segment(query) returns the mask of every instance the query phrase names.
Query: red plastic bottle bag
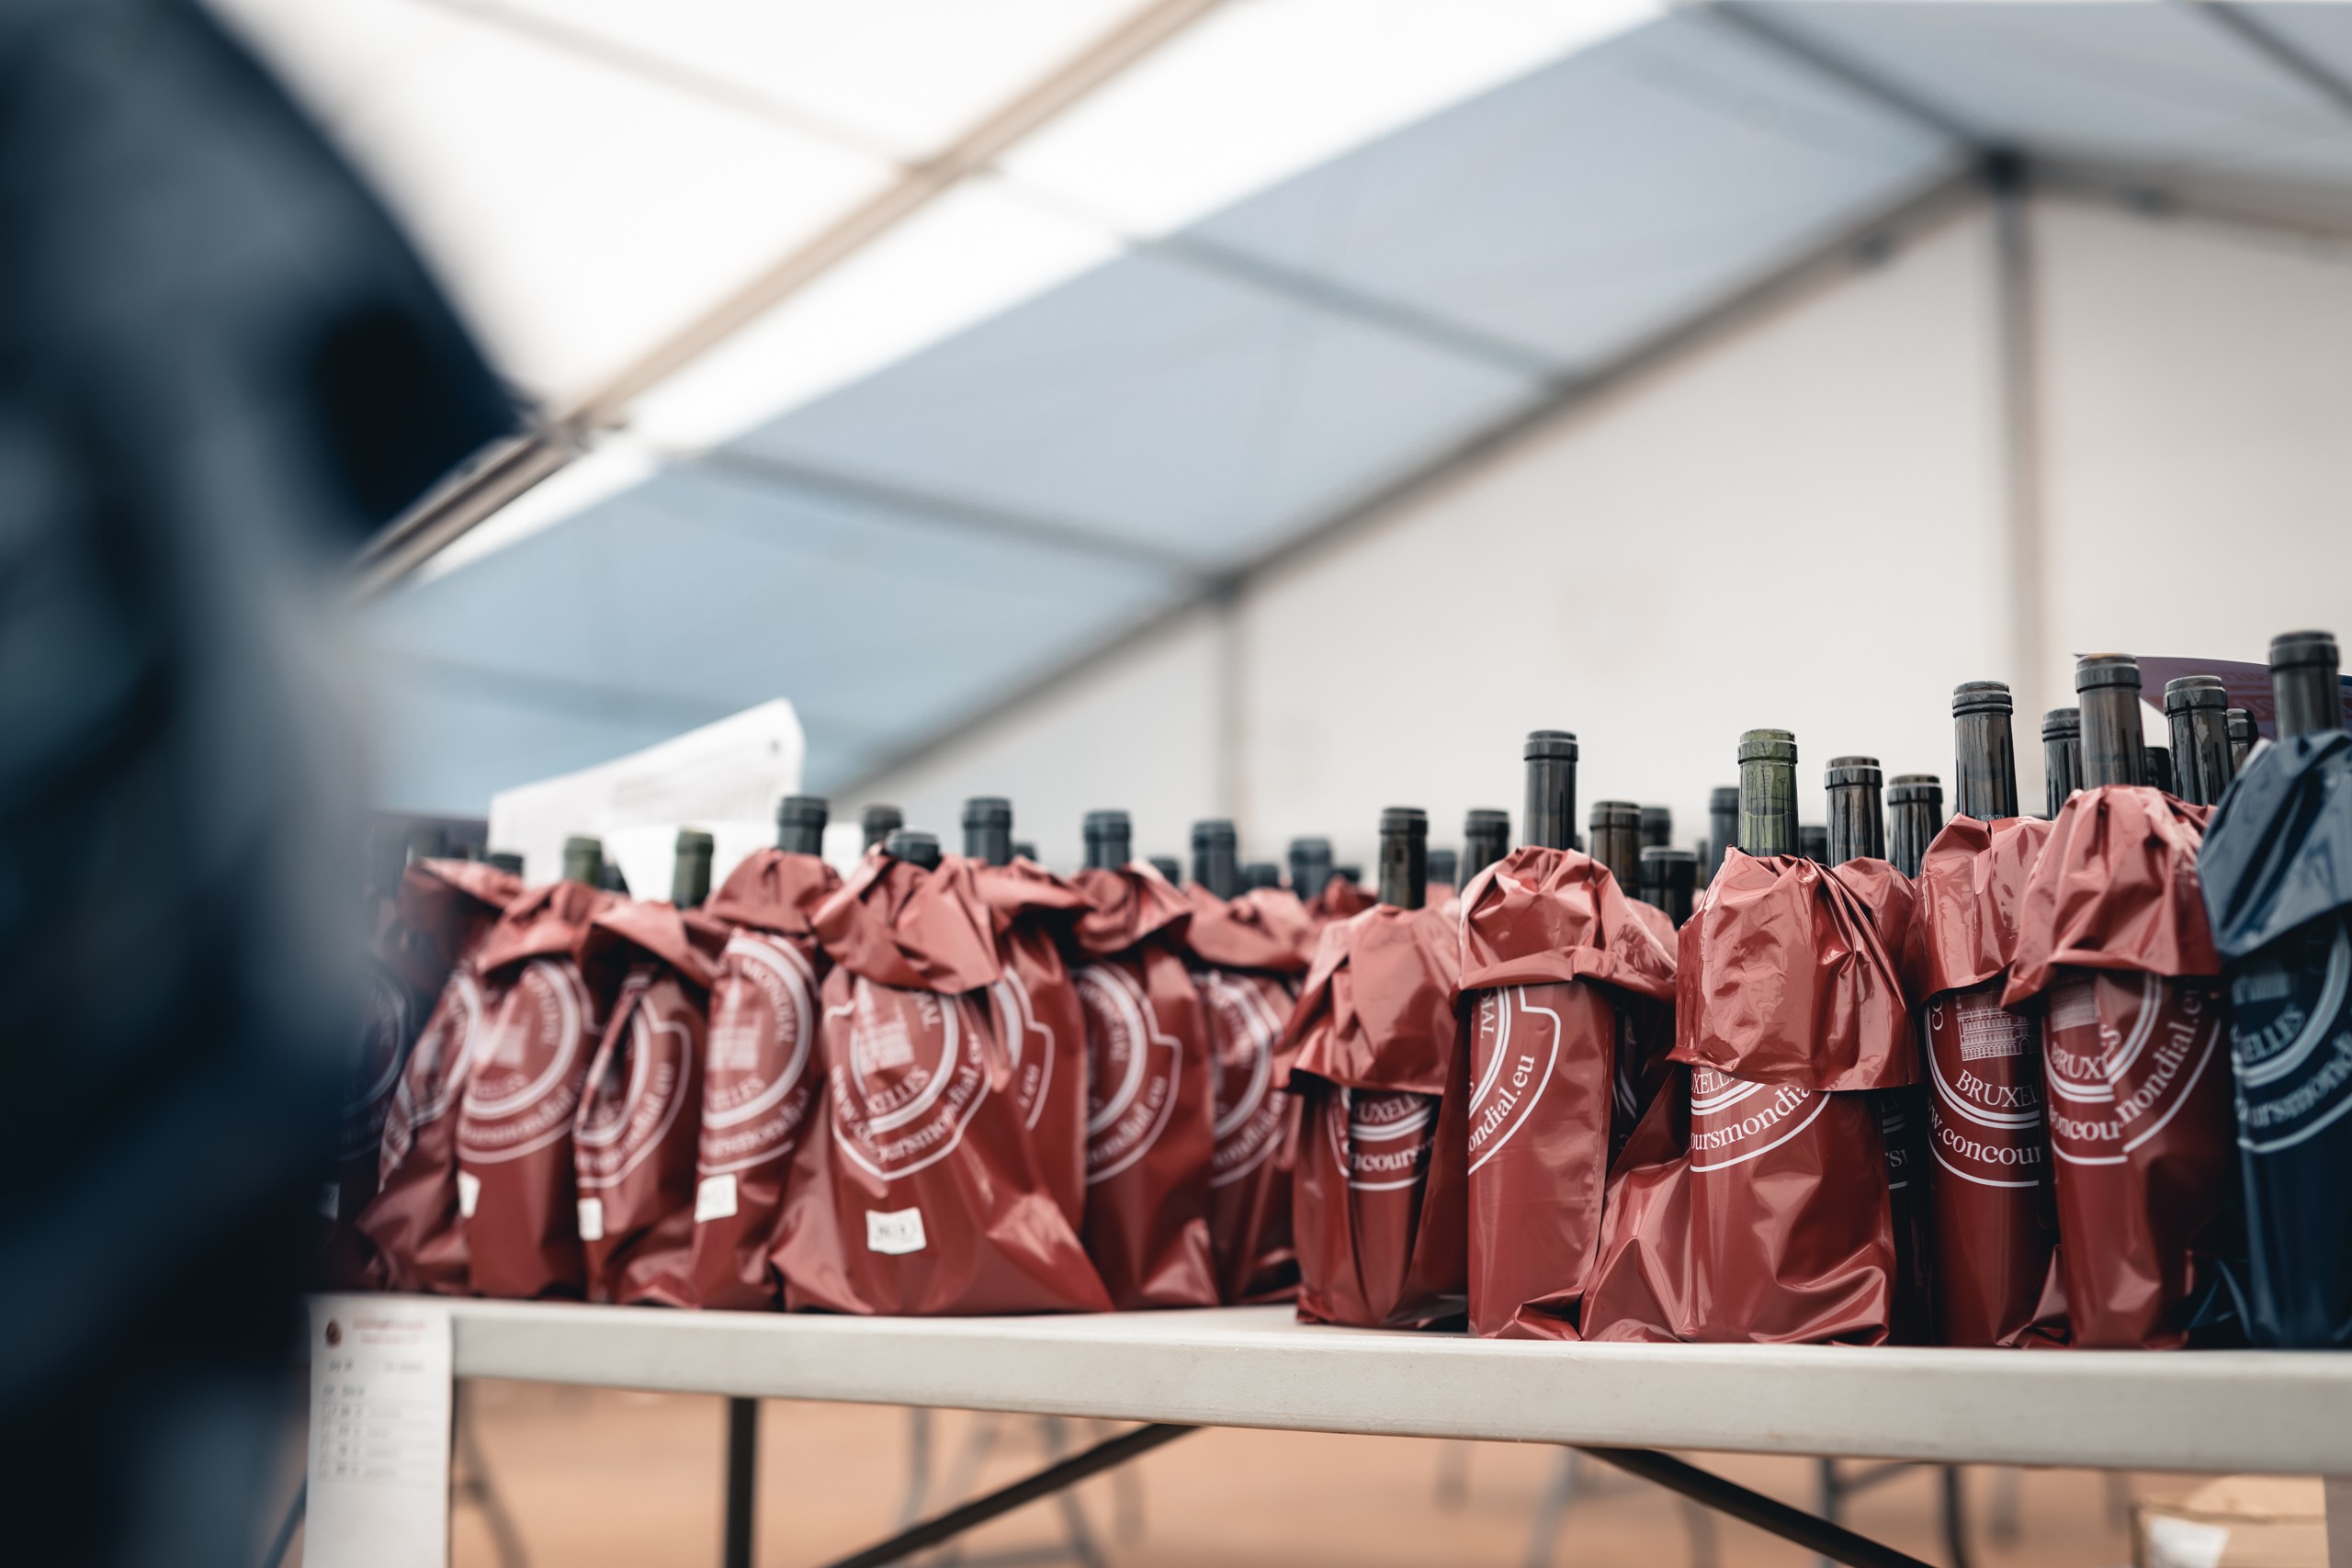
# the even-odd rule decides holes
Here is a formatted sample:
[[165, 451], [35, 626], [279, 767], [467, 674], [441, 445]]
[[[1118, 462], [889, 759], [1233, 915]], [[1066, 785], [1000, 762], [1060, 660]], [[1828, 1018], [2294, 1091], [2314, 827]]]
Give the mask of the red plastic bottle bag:
[[1086, 1247], [1114, 1305], [1121, 1309], [1216, 1305], [1218, 1296], [1209, 1225], [1215, 1137], [1215, 1071], [1200, 997], [1186, 968], [1180, 945], [1193, 909], [1189, 900], [1147, 863], [1134, 862], [1118, 870], [1089, 868], [1073, 879], [1090, 905], [1072, 928], [1073, 977], [1085, 1019], [1088, 1057]]
[[1183, 889], [1193, 908], [1185, 937], [1193, 983], [1199, 992], [1214, 1071], [1215, 1146], [1210, 1181], [1209, 1225], [1219, 1299], [1228, 1304], [1289, 1301], [1296, 1295], [1298, 1271], [1291, 1233], [1292, 1174], [1295, 1160], [1295, 1121], [1289, 1098], [1281, 1090], [1277, 1057], [1283, 1032], [1295, 1004], [1296, 982], [1311, 960], [1315, 939], [1314, 922], [1295, 897], [1281, 888], [1259, 888], [1225, 900], [1195, 883]]
[[992, 922], [967, 861], [951, 856], [931, 872], [876, 852], [818, 912], [813, 924], [835, 966], [825, 979], [819, 1046], [825, 1077], [819, 1121], [801, 1140], [787, 1183], [785, 1216], [775, 1256], [785, 1280], [786, 1306], [863, 1314], [971, 1314], [1108, 1310], [1111, 1303], [1054, 1194], [1013, 1092], [1013, 1066], [988, 992], [1002, 976]]
[[1924, 1063], [1931, 1090], [1928, 1178], [1932, 1249], [1932, 1314], [1938, 1343], [1975, 1347], [2063, 1343], [2067, 1334], [2056, 1254], [2057, 1235], [2045, 1107], [2041, 1009], [2006, 1010], [1999, 1000], [2017, 951], [2018, 923], [2028, 877], [2051, 833], [2050, 821], [2014, 817], [1987, 822], [1962, 816], [1947, 823], [1926, 852], [1917, 882], [1919, 914], [1914, 924], [1914, 989], [1928, 999], [1920, 1010]]
[[708, 1308], [759, 1309], [781, 1305], [784, 1287], [769, 1258], [782, 1217], [786, 1179], [795, 1152], [811, 1120], [820, 1072], [817, 1064], [820, 987], [827, 961], [811, 924], [815, 908], [842, 886], [838, 873], [816, 856], [767, 849], [742, 861], [706, 908], [733, 929], [714, 969], [697, 1141], [688, 1291], [692, 1304]]
[[589, 1069], [572, 1132], [580, 1227], [590, 1301], [685, 1306], [695, 1302], [689, 1282], [703, 1072], [714, 964], [730, 932], [723, 922], [697, 909], [679, 910], [664, 901], [622, 903], [597, 917], [596, 928], [615, 942], [626, 972]]
[[[432, 1009], [412, 1043], [392, 1053], [390, 1089], [379, 1100], [374, 1084], [385, 1075], [379, 1067], [345, 1107], [344, 1159], [337, 1201], [367, 1254], [356, 1281], [374, 1288], [459, 1294], [469, 1288], [464, 1231], [459, 1213], [455, 1147], [456, 1111], [484, 1005], [476, 953], [503, 910], [521, 895], [518, 878], [481, 863], [427, 860], [407, 869], [401, 890], [399, 929], [382, 974], [389, 983], [414, 994], [440, 972]], [[389, 1032], [371, 1041], [376, 1053], [390, 1046]], [[386, 1008], [374, 1010], [379, 1025], [390, 1022]], [[371, 1141], [364, 1134], [370, 1122], [378, 1128]]]
[[1466, 1314], [1466, 1063], [1457, 1020], [1459, 940], [1440, 911], [1377, 905], [1326, 927], [1284, 1038], [1290, 1091], [1297, 1098], [1299, 1128], [1292, 1221], [1301, 1275], [1299, 1318], [1360, 1326], [1421, 1328], [1456, 1324]]
[[1087, 1052], [1085, 1014], [1061, 946], [1070, 925], [1090, 905], [1077, 886], [1023, 857], [1000, 867], [976, 860], [970, 862], [978, 891], [993, 919], [1003, 974], [989, 991], [1013, 1066], [1015, 1097], [1050, 1187], [1074, 1230], [1083, 1228], [1087, 1196]]
[[1905, 995], [1896, 961], [1911, 918], [1909, 884], [1884, 863], [1856, 861], [1833, 869], [1797, 856], [1751, 857], [1733, 850], [1679, 934], [1675, 1061], [1692, 1068], [1684, 1082], [1670, 1082], [1633, 1135], [1611, 1178], [1600, 1263], [1583, 1308], [1583, 1334], [1592, 1339], [1885, 1343], [1896, 1318], [1901, 1266], [1879, 1093], [1917, 1080]]
[[520, 1299], [582, 1297], [586, 1288], [573, 1153], [573, 1123], [618, 973], [594, 920], [616, 902], [613, 895], [566, 880], [526, 894], [509, 909], [479, 951], [485, 1010], [466, 1077], [456, 1135], [459, 1210], [465, 1219], [470, 1286], [482, 1295]]
[[1618, 1102], [1627, 1082], [1663, 1081], [1664, 1064], [1635, 1063], [1630, 1077], [1621, 1077], [1619, 1059], [1640, 998], [1645, 1023], [1661, 1010], [1670, 1021], [1676, 953], [1602, 864], [1576, 851], [1528, 846], [1478, 874], [1464, 892], [1461, 918], [1461, 981], [1469, 1031], [1467, 1162], [1469, 1314], [1472, 1332], [1486, 1337], [1576, 1338], [1582, 1296], [1597, 1254]]
[[2004, 1006], [2018, 1010], [2040, 998], [2045, 1006], [2045, 1069], [2061, 1266], [2073, 1342], [2080, 1347], [2170, 1348], [2185, 1344], [2200, 1300], [2217, 1282], [2217, 1263], [2236, 1246], [2235, 1117], [2228, 1057], [2228, 1010], [2196, 867], [2209, 807], [2188, 806], [2147, 785], [2108, 785], [2076, 792], [2064, 805], [2027, 881]]

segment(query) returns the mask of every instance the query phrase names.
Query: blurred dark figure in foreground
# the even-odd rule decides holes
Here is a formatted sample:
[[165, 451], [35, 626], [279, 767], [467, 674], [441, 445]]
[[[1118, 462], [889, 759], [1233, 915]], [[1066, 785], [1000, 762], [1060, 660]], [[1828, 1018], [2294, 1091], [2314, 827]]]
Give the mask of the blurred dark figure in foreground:
[[0, 7], [0, 1509], [8, 1563], [251, 1565], [265, 1462], [284, 1413], [298, 1304], [340, 1090], [358, 861], [359, 776], [336, 634], [346, 615], [339, 566], [365, 536], [511, 418], [492, 380], [390, 223], [273, 85], [194, 8], [164, 0], [9, 0]]

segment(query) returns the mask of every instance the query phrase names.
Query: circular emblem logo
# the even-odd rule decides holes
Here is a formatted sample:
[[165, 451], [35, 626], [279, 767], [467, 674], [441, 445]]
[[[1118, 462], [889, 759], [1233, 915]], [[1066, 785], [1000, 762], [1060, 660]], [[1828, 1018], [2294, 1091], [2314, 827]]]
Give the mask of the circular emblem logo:
[[477, 1165], [514, 1160], [570, 1136], [582, 1089], [582, 1057], [589, 1046], [594, 1008], [577, 969], [568, 961], [542, 959], [527, 963], [481, 1026], [472, 1070], [467, 1077], [458, 1127], [458, 1145], [467, 1162]]
[[1931, 1118], [1932, 1152], [1938, 1164], [1953, 1176], [1982, 1186], [2030, 1189], [2039, 1183], [2045, 1166], [2041, 1019], [2004, 1009], [1995, 999], [1996, 983], [1936, 997], [1923, 1011], [1922, 1024], [1932, 1091]]
[[1560, 1047], [1563, 1024], [1559, 1013], [1534, 992], [1549, 992], [1553, 987], [1514, 987], [1479, 992], [1472, 1046], [1473, 1088], [1468, 1111], [1469, 1170], [1476, 1171], [1505, 1146], [1527, 1122], [1551, 1083]]
[[2271, 1153], [2299, 1145], [2342, 1118], [2352, 1102], [2352, 926], [2341, 916], [2291, 933], [2233, 968], [2232, 1035], [2241, 1146], [2253, 1153]]
[[2211, 989], [2195, 982], [2170, 984], [2153, 975], [2101, 975], [2073, 977], [2052, 991], [2044, 1029], [2051, 1140], [2055, 1157], [2075, 1164], [2118, 1164], [2172, 1121], [2211, 1064], [2220, 1038], [2222, 1010]]
[[658, 1147], [676, 1122], [685, 1098], [684, 1090], [695, 1051], [694, 1021], [675, 987], [652, 985], [640, 974], [628, 979], [617, 1005], [625, 1024], [610, 1033], [591, 1068], [574, 1133], [580, 1185], [587, 1189], [605, 1189], [616, 1184]]
[[1327, 1137], [1352, 1190], [1372, 1192], [1407, 1190], [1424, 1178], [1434, 1136], [1439, 1099], [1408, 1091], [1363, 1091], [1341, 1088], [1326, 1101], [1325, 1123]]
[[1046, 1107], [1052, 1078], [1057, 1043], [1052, 1029], [1037, 1018], [1028, 988], [1017, 969], [1008, 964], [1001, 978], [989, 989], [1012, 1068], [1012, 1095], [1026, 1127], [1035, 1128]]
[[1211, 1186], [1229, 1186], [1261, 1167], [1279, 1143], [1283, 1116], [1282, 1101], [1271, 1089], [1272, 1061], [1289, 998], [1278, 981], [1205, 969], [1195, 974], [1212, 1049], [1215, 1097], [1215, 1142]]
[[483, 1000], [479, 980], [469, 969], [461, 966], [450, 978], [436, 1007], [413, 1047], [397, 1084], [382, 1134], [379, 1176], [385, 1179], [412, 1151], [419, 1130], [451, 1111], [466, 1080], [471, 1047], [479, 1037]]
[[967, 1000], [881, 986], [857, 976], [849, 1000], [827, 1011], [826, 1027], [840, 1049], [828, 1051], [840, 1068], [830, 1075], [835, 1142], [848, 1158], [885, 1182], [918, 1172], [953, 1153], [989, 1092], [985, 1021], [966, 1014]]
[[769, 933], [739, 930], [723, 952], [711, 999], [711, 1019], [706, 1055], [698, 1170], [705, 1177], [752, 1168], [789, 1152], [804, 1122], [810, 1099], [808, 1070], [815, 1039], [815, 976], [808, 961], [794, 945]]
[[1153, 1146], [1171, 1117], [1177, 1099], [1181, 1061], [1180, 1042], [1162, 1032], [1143, 985], [1124, 967], [1114, 963], [1080, 965], [1073, 976], [1086, 1020], [1089, 1054], [1087, 1180], [1091, 1186], [1129, 1168]]
[[1828, 1096], [1794, 1086], [1761, 1084], [1737, 1079], [1707, 1067], [1693, 1067], [1690, 1077], [1690, 1169], [1695, 1172], [1719, 1170], [1759, 1157], [1799, 1134], [1827, 1108]]

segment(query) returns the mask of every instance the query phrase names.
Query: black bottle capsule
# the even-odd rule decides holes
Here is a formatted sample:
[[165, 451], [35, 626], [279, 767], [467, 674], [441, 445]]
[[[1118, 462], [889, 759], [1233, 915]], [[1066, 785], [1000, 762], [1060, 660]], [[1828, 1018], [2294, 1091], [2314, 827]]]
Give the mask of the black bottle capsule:
[[1026, 860], [1035, 863], [1038, 860], [1038, 852], [1035, 845], [1030, 841], [1016, 840], [1012, 847], [1015, 860]]
[[961, 811], [964, 856], [994, 866], [1009, 865], [1014, 854], [1012, 835], [1013, 817], [1012, 804], [1006, 797], [977, 796], [966, 799]]
[[1130, 815], [1122, 810], [1099, 810], [1087, 813], [1083, 820], [1086, 868], [1120, 870], [1133, 860]]
[[2172, 755], [2167, 746], [2143, 744], [2143, 784], [2170, 795], [2175, 793], [2175, 773]]
[[1238, 855], [1238, 829], [1230, 819], [1208, 819], [1195, 822], [1191, 829], [1192, 879], [1222, 899], [1236, 897], [1243, 888]]
[[1464, 884], [1486, 867], [1502, 859], [1508, 853], [1510, 835], [1510, 813], [1497, 808], [1472, 808], [1465, 815], [1460, 871]]
[[1672, 815], [1669, 807], [1657, 805], [1645, 805], [1641, 807], [1641, 838], [1644, 848], [1670, 845], [1672, 839]]
[[1426, 858], [1428, 829], [1426, 813], [1418, 807], [1394, 807], [1384, 809], [1380, 820], [1377, 899], [1382, 903], [1410, 909], [1422, 908], [1425, 900], [1427, 874]]
[[868, 805], [862, 813], [861, 823], [865, 849], [869, 850], [885, 843], [890, 835], [903, 826], [903, 816], [899, 807], [889, 805]]
[[2018, 809], [2012, 724], [2013, 700], [2007, 683], [1991, 681], [1966, 682], [1953, 691], [1951, 705], [1955, 736], [1955, 778], [1953, 801], [1954, 814], [1988, 821], [2017, 817]]
[[2054, 820], [2069, 795], [2083, 786], [2080, 732], [2080, 710], [2075, 706], [2046, 711], [2041, 727], [2044, 752], [2046, 815]]
[[776, 814], [776, 848], [784, 852], [817, 856], [822, 855], [823, 835], [829, 821], [829, 804], [824, 798], [806, 795], [791, 795], [780, 802]]
[[1737, 843], [1740, 817], [1740, 793], [1737, 785], [1714, 787], [1711, 790], [1709, 803], [1710, 833], [1707, 842], [1708, 858], [1705, 869], [1706, 877], [1710, 882], [1720, 867], [1726, 852]]
[[2272, 639], [2269, 658], [2278, 735], [2281, 741], [2307, 735], [2345, 728], [2339, 652], [2335, 637], [2324, 630], [2286, 633]]
[[518, 852], [508, 851], [491, 851], [485, 858], [488, 864], [519, 877], [523, 874], [525, 863], [523, 855]]
[[1826, 852], [1827, 863], [1839, 864], [1855, 858], [1885, 858], [1885, 834], [1882, 795], [1883, 774], [1877, 758], [1851, 755], [1833, 759], [1826, 769], [1825, 781], [1828, 804]]
[[1796, 853], [1799, 842], [1795, 815], [1795, 767], [1799, 752], [1792, 731], [1761, 728], [1743, 733], [1737, 751], [1740, 774], [1737, 846], [1746, 853], [1758, 856]]
[[2165, 687], [2164, 701], [2175, 774], [2175, 794], [2188, 804], [2217, 805], [2235, 773], [2226, 719], [2228, 702], [2226, 688], [2218, 677], [2194, 674], [2169, 681]]
[[1801, 824], [1798, 829], [1799, 852], [1804, 858], [1824, 864], [1831, 863], [1828, 852], [1828, 829], [1825, 825]]
[[2075, 680], [2080, 710], [2084, 786], [2136, 785], [2147, 782], [2148, 768], [2140, 712], [2141, 680], [2136, 660], [2126, 654], [2093, 655], [2078, 660]]
[[1246, 863], [1240, 869], [1243, 885], [1247, 890], [1279, 888], [1282, 883], [1281, 868], [1273, 863]]
[[1609, 868], [1622, 888], [1632, 889], [1637, 886], [1639, 869], [1641, 815], [1639, 805], [1630, 802], [1605, 800], [1593, 803], [1589, 818], [1592, 858]]
[[1328, 839], [1317, 837], [1302, 837], [1291, 840], [1288, 851], [1292, 890], [1301, 900], [1311, 900], [1317, 897], [1330, 877], [1332, 865], [1332, 848]]
[[1571, 846], [1575, 834], [1576, 776], [1578, 750], [1577, 738], [1570, 732], [1546, 729], [1530, 732], [1523, 744], [1526, 791], [1521, 843], [1561, 850]]
[[1678, 929], [1690, 918], [1695, 893], [1699, 857], [1692, 851], [1660, 845], [1645, 845], [1641, 852], [1638, 893], [1641, 899], [1663, 910]]
[[682, 828], [675, 838], [671, 902], [680, 909], [699, 908], [707, 898], [711, 885], [714, 839], [707, 831]]
[[1456, 852], [1451, 849], [1431, 848], [1427, 852], [1428, 879], [1430, 885], [1458, 887], [1462, 885], [1456, 880], [1458, 859]]
[[588, 836], [573, 836], [566, 839], [563, 848], [562, 879], [594, 887], [603, 886], [604, 854], [601, 840]]
[[1908, 876], [1917, 876], [1928, 848], [1943, 825], [1943, 794], [1939, 779], [1932, 774], [1904, 774], [1888, 781], [1885, 792], [1889, 861]]
[[941, 849], [935, 835], [920, 830], [900, 829], [892, 832], [885, 843], [886, 852], [894, 858], [905, 861], [927, 871], [935, 869], [941, 862]]
[[1361, 886], [1363, 882], [1362, 866], [1352, 863], [1333, 865], [1331, 874], [1332, 879], [1345, 882], [1353, 886]]

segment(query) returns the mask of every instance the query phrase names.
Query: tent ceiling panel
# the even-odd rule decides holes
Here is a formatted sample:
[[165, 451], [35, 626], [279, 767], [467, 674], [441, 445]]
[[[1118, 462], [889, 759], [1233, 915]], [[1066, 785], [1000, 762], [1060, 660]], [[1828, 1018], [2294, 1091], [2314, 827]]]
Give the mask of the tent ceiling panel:
[[792, 695], [810, 739], [812, 778], [835, 777], [1054, 664], [1170, 598], [1178, 587], [1167, 575], [1140, 566], [940, 525], [935, 521], [763, 481], [747, 482], [714, 467], [677, 468], [590, 508], [564, 526], [384, 601], [369, 614], [369, 639], [392, 670], [426, 665], [442, 690], [473, 681], [486, 698], [535, 686], [566, 687], [571, 706], [594, 708], [600, 695], [631, 715], [669, 705], [723, 715], [780, 694]]
[[1126, 256], [752, 434], [735, 448], [1065, 523], [1069, 528], [1177, 551], [1205, 566], [1235, 559], [1525, 402], [1536, 392], [1532, 379], [1418, 339], [1150, 254]]
[[1519, 344], [1561, 369], [1586, 370], [1926, 180], [1955, 157], [1954, 147], [1822, 73], [1766, 52], [1716, 20], [1687, 12], [1589, 49], [1236, 206], [1200, 225], [1184, 238], [1263, 260]]
[[1881, 4], [1860, 0], [1740, 0], [1740, 4], [1973, 129], [1983, 142], [2163, 175], [2243, 176], [2271, 183], [2301, 179], [2352, 184], [2352, 117], [2195, 6], [2076, 0], [2042, 4], [1987, 4], [1944, 0]]

